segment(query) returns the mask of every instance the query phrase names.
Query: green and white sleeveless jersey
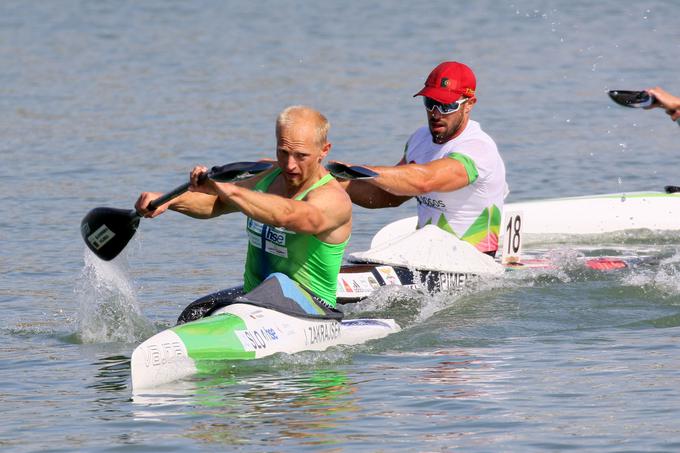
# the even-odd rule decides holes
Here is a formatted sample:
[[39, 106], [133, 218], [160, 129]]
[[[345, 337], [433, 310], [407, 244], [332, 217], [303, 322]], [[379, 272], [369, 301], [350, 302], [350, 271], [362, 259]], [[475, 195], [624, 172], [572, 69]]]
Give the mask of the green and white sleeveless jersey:
[[445, 157], [457, 160], [463, 164], [468, 174], [469, 185], [451, 192], [432, 192], [416, 197], [418, 202], [418, 229], [430, 223], [436, 225], [473, 245], [482, 252], [496, 251], [498, 247], [501, 217], [504, 199], [508, 191], [505, 176], [505, 166], [494, 141], [481, 128], [478, 122], [469, 120], [465, 130], [457, 137], [443, 144], [433, 143], [431, 134], [427, 126], [419, 129], [408, 139], [405, 152], [405, 160], [409, 163], [423, 164]]
[[[340, 244], [332, 244], [321, 241], [314, 235], [295, 232], [262, 223], [247, 217], [247, 228], [249, 242], [244, 277], [244, 292], [251, 291], [272, 273], [279, 272], [286, 275], [303, 287], [325, 301], [333, 308], [336, 304], [337, 277], [340, 269], [345, 248], [350, 238]], [[282, 172], [279, 168], [259, 181], [255, 188], [256, 191], [266, 192], [276, 177]], [[329, 173], [294, 199], [301, 200], [311, 191], [329, 182], [333, 178]]]

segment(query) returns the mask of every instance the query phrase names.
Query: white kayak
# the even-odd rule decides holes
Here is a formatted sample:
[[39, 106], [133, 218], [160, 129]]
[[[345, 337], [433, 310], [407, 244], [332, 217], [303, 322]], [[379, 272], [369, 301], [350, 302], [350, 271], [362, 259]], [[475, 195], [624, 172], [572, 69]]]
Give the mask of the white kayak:
[[218, 310], [206, 317], [167, 329], [146, 340], [134, 350], [131, 360], [132, 385], [135, 392], [169, 383], [195, 374], [216, 361], [257, 359], [279, 353], [291, 354], [302, 351], [322, 351], [332, 346], [360, 344], [373, 339], [378, 339], [399, 331], [400, 327], [391, 319], [353, 319], [340, 321], [329, 319], [312, 319], [293, 316], [270, 309], [243, 303], [234, 303]]
[[[618, 193], [506, 203], [503, 210], [501, 237], [507, 232], [506, 227], [510, 216], [516, 212], [522, 215], [522, 234], [527, 235], [576, 235], [599, 234], [628, 230], [645, 229], [655, 231], [680, 231], [680, 193], [669, 193], [657, 191]], [[417, 217], [413, 216], [391, 223], [380, 230], [372, 240], [371, 247], [390, 241], [399, 236], [414, 230], [417, 225]]]

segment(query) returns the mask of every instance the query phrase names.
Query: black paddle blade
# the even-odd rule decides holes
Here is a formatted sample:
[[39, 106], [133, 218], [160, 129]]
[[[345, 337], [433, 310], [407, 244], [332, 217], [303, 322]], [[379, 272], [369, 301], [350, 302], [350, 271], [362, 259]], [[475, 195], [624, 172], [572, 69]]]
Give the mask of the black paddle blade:
[[237, 162], [221, 166], [213, 166], [207, 176], [214, 181], [219, 182], [234, 182], [250, 178], [272, 167], [272, 163], [268, 162]]
[[333, 162], [326, 164], [325, 168], [335, 177], [348, 180], [371, 179], [377, 177], [379, 174], [363, 166], [350, 166], [337, 162]]
[[81, 222], [81, 233], [84, 240], [89, 249], [102, 260], [109, 261], [116, 257], [125, 247], [129, 240], [133, 237], [140, 222], [140, 216], [133, 210], [129, 210], [101, 207], [90, 210]]
[[607, 93], [613, 101], [622, 106], [633, 108], [641, 108], [650, 107], [655, 101], [654, 97], [649, 95], [646, 91], [611, 90]]

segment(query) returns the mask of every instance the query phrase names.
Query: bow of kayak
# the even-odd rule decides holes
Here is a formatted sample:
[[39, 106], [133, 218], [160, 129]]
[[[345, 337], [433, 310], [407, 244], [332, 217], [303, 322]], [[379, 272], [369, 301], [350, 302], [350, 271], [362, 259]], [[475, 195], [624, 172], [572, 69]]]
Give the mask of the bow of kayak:
[[325, 319], [312, 319], [292, 316], [270, 309], [243, 303], [234, 303], [218, 310], [210, 316], [165, 330], [146, 340], [134, 350], [131, 360], [132, 386], [135, 391], [165, 384], [190, 376], [201, 371], [202, 364], [218, 361], [257, 359], [279, 353], [291, 354], [303, 351], [322, 351], [332, 346], [360, 344], [370, 340], [382, 338], [401, 329], [393, 319], [355, 319], [338, 321]]

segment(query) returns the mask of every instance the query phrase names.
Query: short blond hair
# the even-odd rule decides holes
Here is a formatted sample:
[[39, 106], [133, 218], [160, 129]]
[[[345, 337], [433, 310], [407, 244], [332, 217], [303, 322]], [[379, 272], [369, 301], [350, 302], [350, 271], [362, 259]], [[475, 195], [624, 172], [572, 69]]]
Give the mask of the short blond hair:
[[315, 142], [319, 147], [323, 147], [328, 141], [328, 133], [330, 128], [330, 124], [326, 117], [318, 111], [310, 107], [302, 105], [295, 105], [285, 108], [278, 116], [276, 122], [276, 133], [278, 138], [281, 128], [292, 126], [296, 120], [311, 121], [315, 132]]

